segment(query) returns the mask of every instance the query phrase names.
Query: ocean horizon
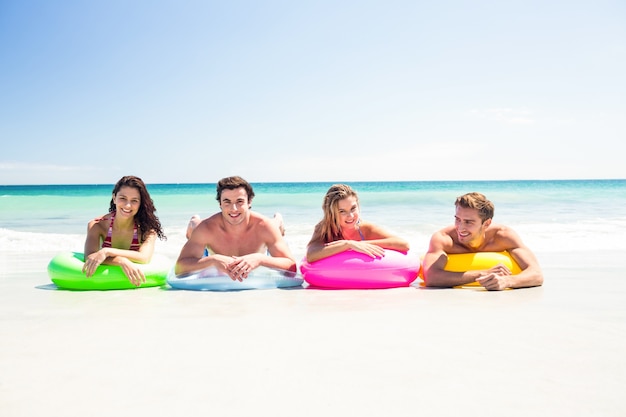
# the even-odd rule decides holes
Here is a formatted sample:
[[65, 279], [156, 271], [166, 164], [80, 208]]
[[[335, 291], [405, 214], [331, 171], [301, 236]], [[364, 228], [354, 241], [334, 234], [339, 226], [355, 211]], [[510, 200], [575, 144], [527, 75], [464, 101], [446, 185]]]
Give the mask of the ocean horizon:
[[[603, 181], [626, 181], [626, 178], [536, 178], [514, 179], [477, 179], [467, 180], [463, 179], [445, 180], [366, 180], [309, 181], [248, 181], [254, 185], [269, 184], [273, 185], [288, 184], [333, 184], [337, 183], [356, 184], [397, 183], [411, 183], [415, 184], [424, 183], [501, 183], [528, 182], [574, 182]], [[5, 187], [58, 187], [69, 186], [73, 187], [88, 186], [107, 186], [114, 185], [114, 182], [108, 183], [104, 182], [78, 183], [46, 183], [0, 184], [0, 188]], [[211, 185], [215, 185], [217, 182], [195, 181], [175, 181], [171, 182], [146, 182], [147, 185], [160, 186], [160, 185], [169, 186], [180, 185], [184, 186]]]

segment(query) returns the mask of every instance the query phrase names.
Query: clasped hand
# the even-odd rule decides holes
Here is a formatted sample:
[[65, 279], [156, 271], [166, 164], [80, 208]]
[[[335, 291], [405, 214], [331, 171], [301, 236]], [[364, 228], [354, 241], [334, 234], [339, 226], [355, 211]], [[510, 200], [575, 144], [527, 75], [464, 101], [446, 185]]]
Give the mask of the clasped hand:
[[260, 265], [260, 261], [256, 253], [243, 256], [230, 256], [216, 255], [215, 258], [218, 262], [218, 268], [227, 274], [234, 281], [242, 281], [248, 277], [249, 273]]
[[380, 258], [385, 256], [385, 250], [381, 247], [377, 245], [362, 241], [350, 241], [350, 247], [354, 250], [363, 253], [372, 257], [373, 258]]
[[481, 285], [488, 290], [494, 290], [496, 291], [503, 290], [509, 287], [509, 279], [508, 277], [512, 275], [511, 271], [504, 264], [499, 264], [494, 267], [486, 271], [487, 272], [475, 280]]

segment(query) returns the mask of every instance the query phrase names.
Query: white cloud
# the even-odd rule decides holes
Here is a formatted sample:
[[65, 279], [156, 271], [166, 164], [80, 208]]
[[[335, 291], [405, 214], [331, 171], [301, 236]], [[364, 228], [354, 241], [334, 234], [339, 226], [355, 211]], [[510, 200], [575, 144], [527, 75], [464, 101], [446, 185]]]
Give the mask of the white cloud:
[[87, 166], [68, 165], [22, 162], [12, 162], [0, 161], [0, 184], [50, 184], [99, 183], [103, 181], [103, 177], [110, 177], [107, 174], [111, 167]]
[[0, 171], [11, 171], [17, 175], [21, 172], [30, 172], [34, 171], [41, 172], [59, 172], [82, 171], [91, 167], [85, 167], [61, 165], [49, 164], [43, 164], [23, 162], [0, 162]]
[[532, 116], [532, 111], [525, 109], [501, 108], [490, 108], [488, 109], [474, 109], [470, 111], [470, 114], [475, 117], [486, 120], [515, 124], [532, 124], [536, 121]]

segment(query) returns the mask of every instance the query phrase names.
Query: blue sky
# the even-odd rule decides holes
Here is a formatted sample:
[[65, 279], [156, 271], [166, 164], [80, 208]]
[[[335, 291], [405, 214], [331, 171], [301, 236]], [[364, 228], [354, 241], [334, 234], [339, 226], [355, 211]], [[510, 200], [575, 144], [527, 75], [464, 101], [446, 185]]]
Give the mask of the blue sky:
[[625, 149], [626, 125], [626, 4], [622, 1], [262, 1], [14, 1], [0, 0], [0, 184], [113, 183], [123, 175], [136, 174], [149, 183], [214, 182], [223, 176], [239, 174], [252, 181], [456, 180], [626, 178]]

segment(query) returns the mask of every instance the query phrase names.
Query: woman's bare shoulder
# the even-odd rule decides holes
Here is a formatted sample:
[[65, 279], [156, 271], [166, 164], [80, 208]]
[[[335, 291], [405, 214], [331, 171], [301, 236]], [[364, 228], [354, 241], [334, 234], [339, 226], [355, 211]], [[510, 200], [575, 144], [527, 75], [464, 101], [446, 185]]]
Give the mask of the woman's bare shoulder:
[[93, 219], [88, 223], [89, 228], [95, 227], [99, 227], [104, 228], [109, 226], [111, 217], [111, 213], [109, 213], [102, 216]]

